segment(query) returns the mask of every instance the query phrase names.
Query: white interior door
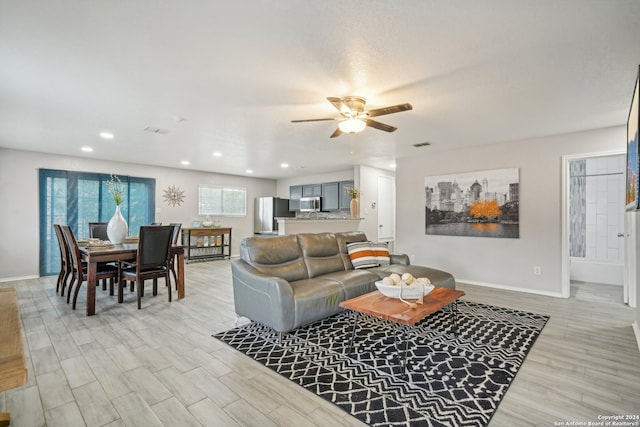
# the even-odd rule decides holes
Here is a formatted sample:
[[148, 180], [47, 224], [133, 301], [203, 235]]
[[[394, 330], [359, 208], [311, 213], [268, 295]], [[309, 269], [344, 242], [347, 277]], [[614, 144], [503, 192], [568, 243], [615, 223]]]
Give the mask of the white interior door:
[[395, 178], [386, 176], [378, 176], [378, 210], [378, 241], [394, 241], [395, 209]]

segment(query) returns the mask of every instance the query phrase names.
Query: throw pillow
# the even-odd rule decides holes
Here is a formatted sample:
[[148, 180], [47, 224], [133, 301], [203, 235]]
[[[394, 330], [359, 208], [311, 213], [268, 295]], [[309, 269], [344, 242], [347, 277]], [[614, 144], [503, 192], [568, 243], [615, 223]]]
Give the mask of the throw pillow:
[[347, 250], [354, 269], [358, 269], [374, 267], [378, 266], [376, 256], [372, 248], [372, 242], [355, 242], [347, 244]]
[[375, 255], [377, 264], [380, 266], [386, 266], [390, 265], [390, 258], [388, 246], [387, 242], [381, 242], [379, 243], [372, 243], [372, 249]]

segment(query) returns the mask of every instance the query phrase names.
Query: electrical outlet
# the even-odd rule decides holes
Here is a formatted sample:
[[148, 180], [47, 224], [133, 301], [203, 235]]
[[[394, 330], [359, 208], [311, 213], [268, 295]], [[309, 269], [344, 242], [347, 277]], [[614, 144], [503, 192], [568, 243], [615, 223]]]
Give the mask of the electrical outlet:
[[539, 266], [534, 266], [534, 271], [533, 269], [534, 275], [541, 275], [541, 267]]
[[414, 254], [411, 254], [409, 257], [411, 262], [415, 262], [415, 258], [416, 259]]

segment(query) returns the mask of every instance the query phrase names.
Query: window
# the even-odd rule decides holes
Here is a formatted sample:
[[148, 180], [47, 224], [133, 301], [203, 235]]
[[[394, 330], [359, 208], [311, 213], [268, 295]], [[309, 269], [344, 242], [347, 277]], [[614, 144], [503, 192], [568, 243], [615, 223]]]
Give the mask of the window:
[[201, 184], [199, 187], [199, 215], [232, 216], [246, 216], [246, 189], [239, 187], [226, 187]]
[[[69, 225], [78, 239], [88, 237], [88, 222], [108, 222], [115, 212], [115, 203], [106, 185], [111, 176], [105, 174], [83, 173], [59, 170], [39, 169], [40, 229], [40, 275], [58, 274], [60, 263], [60, 257], [58, 243], [53, 227], [55, 223]], [[151, 223], [154, 219], [155, 193], [155, 179], [119, 176], [125, 188], [121, 210], [129, 228], [129, 234], [138, 234], [139, 226]]]

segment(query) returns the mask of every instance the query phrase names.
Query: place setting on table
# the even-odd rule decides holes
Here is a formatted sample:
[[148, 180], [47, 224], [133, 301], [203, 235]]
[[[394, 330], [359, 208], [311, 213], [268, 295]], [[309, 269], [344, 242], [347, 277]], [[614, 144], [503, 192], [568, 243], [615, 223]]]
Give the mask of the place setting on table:
[[81, 239], [77, 241], [79, 247], [85, 248], [89, 250], [106, 249], [113, 248], [115, 245], [111, 241], [107, 240], [102, 240], [98, 238], [84, 238], [86, 239]]
[[137, 235], [133, 235], [131, 236], [127, 236], [123, 239], [122, 243], [125, 244], [138, 244], [139, 240], [139, 236]]
[[[115, 247], [115, 245], [112, 241], [108, 240], [104, 240], [99, 238], [85, 238], [77, 240], [78, 246], [83, 247], [90, 250], [105, 249], [109, 249]], [[132, 236], [127, 236], [123, 239], [121, 244], [138, 244], [140, 238], [136, 235], [130, 235]]]

